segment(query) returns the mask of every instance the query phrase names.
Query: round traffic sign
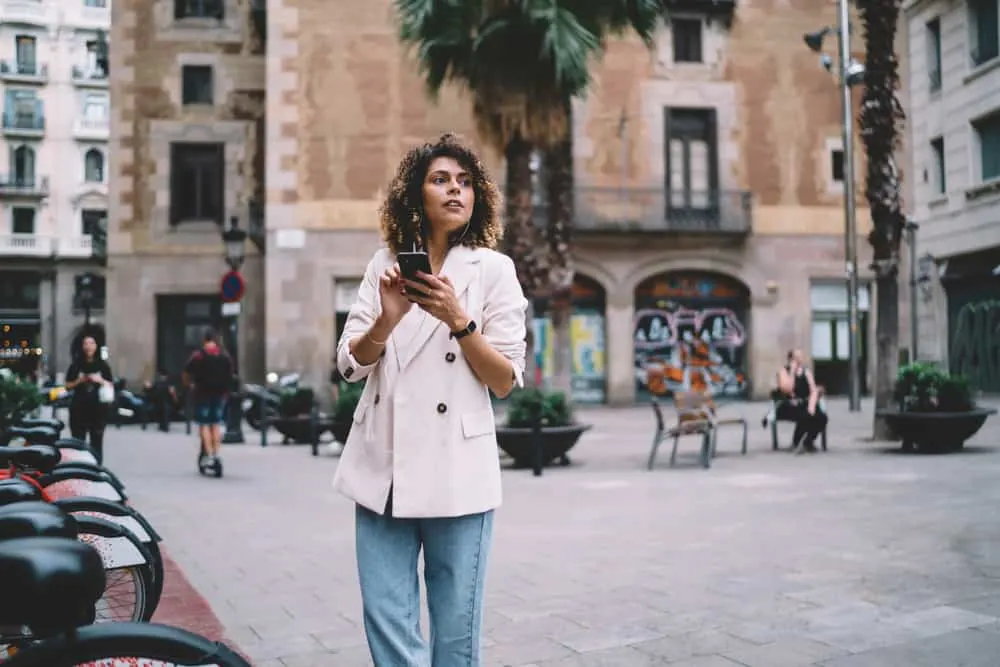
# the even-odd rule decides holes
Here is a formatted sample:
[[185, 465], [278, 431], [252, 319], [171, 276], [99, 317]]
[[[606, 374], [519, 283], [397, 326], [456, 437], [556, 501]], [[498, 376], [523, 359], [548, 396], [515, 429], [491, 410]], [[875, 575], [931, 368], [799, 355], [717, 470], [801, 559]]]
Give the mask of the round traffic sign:
[[226, 273], [222, 278], [220, 286], [221, 297], [224, 302], [236, 302], [240, 300], [244, 294], [245, 288], [245, 281], [240, 272], [234, 270]]

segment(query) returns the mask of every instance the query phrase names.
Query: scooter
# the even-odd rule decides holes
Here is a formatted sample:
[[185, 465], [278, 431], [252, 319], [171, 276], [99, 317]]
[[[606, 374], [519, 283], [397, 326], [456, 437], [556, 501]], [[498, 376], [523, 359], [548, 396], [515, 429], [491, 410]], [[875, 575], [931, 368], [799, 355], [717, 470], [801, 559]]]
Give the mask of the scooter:
[[269, 421], [279, 414], [280, 396], [283, 391], [297, 387], [301, 376], [297, 373], [290, 373], [279, 376], [276, 372], [269, 372], [266, 377], [266, 385], [246, 384], [243, 390], [245, 397], [242, 404], [243, 413], [249, 426], [257, 431], [261, 430], [262, 404], [264, 418]]

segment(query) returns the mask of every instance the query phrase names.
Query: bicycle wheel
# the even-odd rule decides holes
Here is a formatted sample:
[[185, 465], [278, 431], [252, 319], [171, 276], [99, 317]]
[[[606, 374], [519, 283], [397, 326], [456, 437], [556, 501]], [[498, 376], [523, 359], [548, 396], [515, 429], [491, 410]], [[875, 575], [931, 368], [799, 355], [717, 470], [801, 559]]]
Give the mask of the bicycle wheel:
[[193, 633], [166, 625], [140, 623], [114, 623], [84, 627], [77, 630], [74, 637], [62, 636], [46, 640], [25, 648], [5, 663], [3, 667], [251, 667], [250, 663], [221, 642], [214, 642]]
[[79, 540], [94, 547], [104, 562], [107, 581], [104, 594], [97, 604], [97, 623], [132, 621], [149, 621], [155, 610], [155, 601], [152, 594], [156, 585], [155, 576], [152, 567], [153, 559], [148, 551], [131, 532], [109, 521], [93, 516], [77, 516]]

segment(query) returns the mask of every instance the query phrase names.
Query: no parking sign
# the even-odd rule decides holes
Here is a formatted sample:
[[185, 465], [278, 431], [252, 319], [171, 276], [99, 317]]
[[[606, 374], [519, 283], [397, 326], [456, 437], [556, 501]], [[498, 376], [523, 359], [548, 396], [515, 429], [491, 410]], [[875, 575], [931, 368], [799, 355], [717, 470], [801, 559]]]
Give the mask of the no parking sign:
[[240, 272], [233, 270], [226, 273], [222, 278], [220, 285], [220, 290], [221, 298], [224, 303], [231, 303], [240, 301], [245, 291], [245, 281]]

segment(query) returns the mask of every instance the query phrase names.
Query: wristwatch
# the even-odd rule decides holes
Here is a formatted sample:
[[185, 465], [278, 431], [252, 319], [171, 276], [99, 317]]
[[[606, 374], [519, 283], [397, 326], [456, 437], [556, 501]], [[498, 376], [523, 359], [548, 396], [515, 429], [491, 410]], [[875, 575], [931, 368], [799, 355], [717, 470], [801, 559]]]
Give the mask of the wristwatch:
[[473, 320], [469, 320], [468, 324], [462, 329], [456, 331], [452, 331], [450, 334], [451, 337], [457, 340], [469, 335], [475, 332], [477, 328], [476, 322]]

